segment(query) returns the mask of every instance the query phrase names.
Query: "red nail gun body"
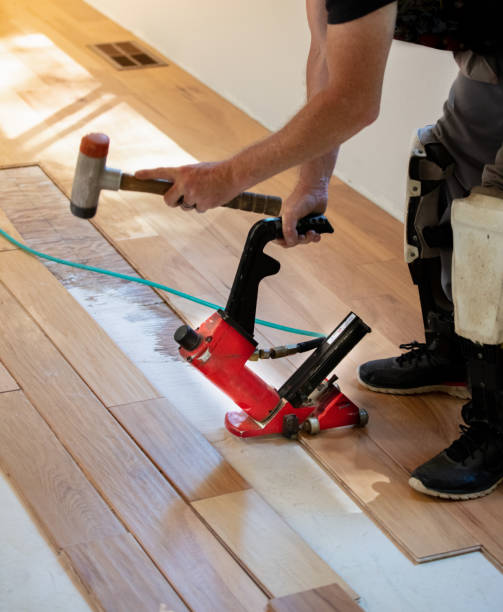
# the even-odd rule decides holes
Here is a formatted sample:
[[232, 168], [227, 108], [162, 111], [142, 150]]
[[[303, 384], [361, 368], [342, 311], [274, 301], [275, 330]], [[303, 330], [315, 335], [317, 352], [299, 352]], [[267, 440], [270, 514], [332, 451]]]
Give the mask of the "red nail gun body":
[[[281, 218], [260, 220], [250, 230], [226, 308], [213, 313], [196, 331], [187, 326], [180, 327], [174, 335], [180, 346], [180, 354], [233, 400], [241, 410], [227, 413], [225, 423], [230, 432], [241, 437], [257, 436], [281, 433], [289, 438], [295, 436], [300, 429], [313, 433], [327, 428], [365, 424], [368, 416], [343, 395], [334, 383], [335, 375], [329, 380], [325, 379], [340, 361], [370, 329], [353, 312], [327, 337], [317, 342], [317, 348], [279, 390], [270, 386], [247, 367], [246, 363], [255, 351], [257, 344], [253, 338], [254, 322], [259, 282], [265, 277], [279, 272], [279, 262], [262, 252], [267, 242], [281, 237]], [[317, 215], [307, 217], [299, 221], [298, 228], [300, 234], [312, 229], [319, 233], [334, 232], [325, 216]]]

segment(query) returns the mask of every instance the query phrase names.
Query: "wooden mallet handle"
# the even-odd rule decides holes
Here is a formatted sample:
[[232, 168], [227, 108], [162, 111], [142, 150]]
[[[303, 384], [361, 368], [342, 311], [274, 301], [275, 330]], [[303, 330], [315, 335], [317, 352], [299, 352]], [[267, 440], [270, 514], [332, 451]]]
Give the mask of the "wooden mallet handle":
[[[273, 216], [279, 216], [282, 202], [281, 197], [265, 195], [248, 192], [243, 192], [227, 203], [222, 206], [226, 207]], [[161, 179], [139, 179], [132, 175], [123, 173], [121, 177], [120, 189], [129, 191], [133, 191], [163, 195], [169, 190], [173, 183], [169, 181]]]

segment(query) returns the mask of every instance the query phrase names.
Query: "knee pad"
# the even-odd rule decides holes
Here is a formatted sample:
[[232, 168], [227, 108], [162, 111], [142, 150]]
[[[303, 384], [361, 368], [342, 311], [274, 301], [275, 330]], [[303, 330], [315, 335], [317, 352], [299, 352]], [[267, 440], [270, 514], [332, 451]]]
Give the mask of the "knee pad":
[[441, 268], [440, 249], [452, 246], [452, 232], [450, 223], [441, 224], [442, 215], [450, 203], [447, 198], [446, 180], [452, 174], [454, 166], [453, 159], [443, 145], [435, 139], [431, 129], [428, 127], [418, 131], [413, 140], [408, 173], [404, 247], [405, 257], [413, 282], [418, 288], [427, 342], [430, 340], [429, 332], [438, 333], [438, 315], [450, 319], [449, 327], [453, 335], [452, 304], [443, 291], [441, 281]]
[[503, 344], [503, 191], [484, 188], [475, 188], [467, 198], [453, 201], [451, 220], [454, 240], [453, 259], [453, 294], [455, 309], [455, 328], [458, 335], [480, 344], [499, 345]]
[[428, 127], [418, 131], [413, 140], [408, 172], [407, 189], [407, 204], [405, 224], [405, 261], [409, 264], [418, 259], [426, 259], [440, 256], [439, 248], [451, 245], [451, 232], [449, 224], [441, 227], [440, 220], [446, 205], [443, 196], [445, 192], [445, 181], [452, 174], [454, 167], [454, 160], [442, 144], [434, 139]]

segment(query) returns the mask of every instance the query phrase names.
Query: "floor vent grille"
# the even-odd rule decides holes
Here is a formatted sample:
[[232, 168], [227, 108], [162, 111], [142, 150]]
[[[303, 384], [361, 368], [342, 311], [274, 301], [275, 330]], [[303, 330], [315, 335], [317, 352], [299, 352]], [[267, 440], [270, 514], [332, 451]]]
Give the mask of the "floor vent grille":
[[122, 70], [147, 68], [157, 66], [167, 66], [166, 62], [153, 54], [136, 41], [125, 41], [123, 42], [105, 43], [90, 45], [93, 50], [110, 63], [117, 69]]

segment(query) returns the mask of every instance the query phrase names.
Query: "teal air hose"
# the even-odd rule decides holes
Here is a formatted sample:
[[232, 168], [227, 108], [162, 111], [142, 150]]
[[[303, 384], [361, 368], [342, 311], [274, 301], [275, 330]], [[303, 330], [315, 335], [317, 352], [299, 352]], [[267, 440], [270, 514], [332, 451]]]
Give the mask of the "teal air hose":
[[[204, 306], [210, 308], [217, 309], [221, 309], [222, 307], [205, 300], [192, 296], [191, 295], [152, 281], [123, 274], [58, 258], [34, 250], [16, 240], [5, 231], [0, 228], [0, 234], [23, 251], [35, 256], [67, 266], [90, 271], [142, 284], [159, 289]], [[260, 319], [255, 319], [255, 323], [268, 327], [279, 330], [301, 335], [315, 337], [324, 337], [322, 333], [299, 329], [274, 323]]]

